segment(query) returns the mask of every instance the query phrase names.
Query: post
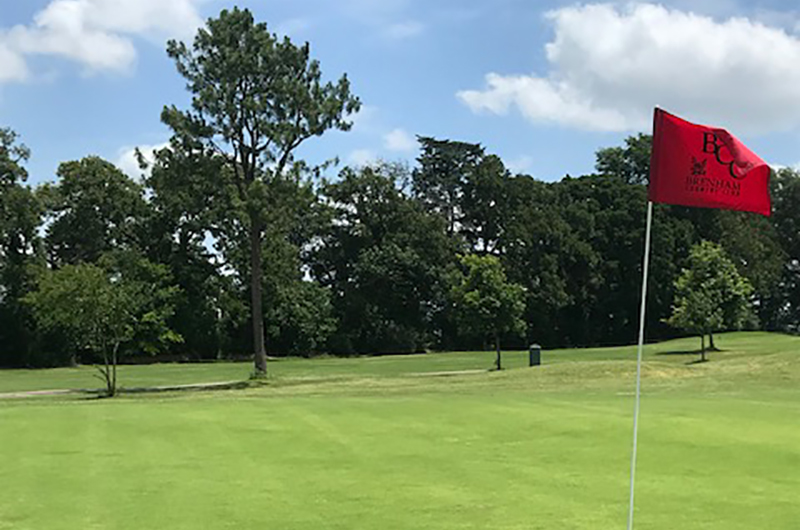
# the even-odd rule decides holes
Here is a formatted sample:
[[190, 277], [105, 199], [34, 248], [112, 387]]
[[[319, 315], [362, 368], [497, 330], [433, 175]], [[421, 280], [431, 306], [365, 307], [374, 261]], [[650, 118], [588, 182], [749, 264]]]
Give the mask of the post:
[[637, 456], [638, 422], [640, 406], [641, 388], [641, 370], [645, 325], [646, 303], [650, 245], [653, 209], [653, 203], [648, 200], [644, 255], [641, 299], [639, 332], [637, 358], [635, 405], [634, 412], [633, 438], [631, 464], [629, 510], [627, 530], [633, 530], [634, 502], [634, 487]]

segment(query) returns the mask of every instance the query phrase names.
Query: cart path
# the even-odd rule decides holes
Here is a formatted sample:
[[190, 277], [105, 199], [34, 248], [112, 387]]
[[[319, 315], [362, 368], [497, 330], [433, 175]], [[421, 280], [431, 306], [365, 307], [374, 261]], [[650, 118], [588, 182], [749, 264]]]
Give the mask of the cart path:
[[[119, 388], [118, 393], [124, 394], [131, 393], [166, 392], [173, 391], [196, 390], [218, 390], [244, 388], [250, 384], [246, 381], [237, 380], [231, 381], [183, 384], [179, 385], [167, 385], [151, 387], [145, 387]], [[0, 393], [0, 399], [17, 399], [47, 396], [76, 395], [79, 394], [99, 394], [104, 391], [101, 389], [48, 389], [44, 390], [23, 391]]]

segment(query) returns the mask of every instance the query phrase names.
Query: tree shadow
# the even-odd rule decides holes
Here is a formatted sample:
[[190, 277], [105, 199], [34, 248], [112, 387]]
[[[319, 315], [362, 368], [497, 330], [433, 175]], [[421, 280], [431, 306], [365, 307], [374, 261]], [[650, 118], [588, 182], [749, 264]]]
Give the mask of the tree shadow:
[[[689, 350], [676, 350], [670, 351], [658, 352], [654, 355], [661, 356], [669, 356], [692, 355], [701, 355], [701, 349], [697, 349]], [[706, 348], [705, 350], [706, 354], [713, 353], [723, 352], [726, 350], [716, 347], [714, 348]]]
[[[121, 387], [117, 388], [115, 396], [109, 396], [105, 389], [85, 389], [70, 391], [69, 394], [77, 395], [79, 400], [101, 400], [110, 399], [124, 395], [172, 393], [208, 392], [212, 391], [235, 390], [247, 389], [252, 387], [251, 381], [229, 381], [231, 382], [209, 383], [146, 387]], [[253, 383], [260, 383], [264, 380], [258, 380]]]
[[710, 361], [707, 359], [697, 359], [695, 360], [689, 361], [685, 364], [690, 366], [692, 365], [701, 364], [708, 362]]
[[[708, 357], [702, 358], [702, 349], [695, 349], [693, 350], [677, 350], [661, 352], [656, 353], [657, 356], [696, 356], [701, 358], [688, 361], [684, 364], [688, 366], [705, 363], [709, 361]], [[716, 348], [713, 350], [706, 348], [705, 352], [706, 356], [710, 353], [721, 351], [720, 349]]]
[[[117, 389], [117, 394], [144, 394], [161, 393], [184, 392], [197, 392], [223, 390], [237, 390], [246, 389], [251, 387], [251, 382], [247, 380], [245, 381], [234, 381], [215, 383], [187, 384], [149, 387], [121, 387]], [[265, 380], [265, 378], [259, 378], [254, 382], [258, 383]]]
[[[670, 356], [693, 355], [701, 355], [701, 349], [695, 349], [693, 350], [678, 350], [659, 352], [656, 353], [657, 356]], [[711, 351], [707, 349], [706, 351]]]

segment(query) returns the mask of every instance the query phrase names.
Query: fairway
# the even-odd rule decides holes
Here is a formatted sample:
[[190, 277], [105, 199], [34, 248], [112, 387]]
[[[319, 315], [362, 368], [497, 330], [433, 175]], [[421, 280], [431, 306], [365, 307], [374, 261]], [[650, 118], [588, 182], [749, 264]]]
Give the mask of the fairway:
[[[527, 370], [523, 352], [506, 355], [510, 369], [499, 373], [477, 371], [491, 366], [492, 353], [445, 354], [363, 359], [287, 360], [271, 363], [272, 377], [267, 383], [242, 390], [124, 395], [111, 401], [78, 396], [0, 400], [0, 481], [0, 529], [144, 528], [417, 529], [623, 529], [626, 521], [635, 362], [633, 348], [545, 352], [545, 365]], [[645, 529], [796, 529], [800, 520], [800, 338], [760, 333], [720, 335], [717, 343], [724, 351], [710, 354], [711, 363], [691, 364], [697, 340], [674, 341], [648, 347], [644, 372], [635, 527]], [[220, 381], [247, 378], [248, 366], [233, 364], [122, 367], [122, 386]], [[89, 369], [0, 373], [0, 392], [56, 388], [85, 388], [92, 385]], [[425, 375], [469, 369], [455, 375]]]

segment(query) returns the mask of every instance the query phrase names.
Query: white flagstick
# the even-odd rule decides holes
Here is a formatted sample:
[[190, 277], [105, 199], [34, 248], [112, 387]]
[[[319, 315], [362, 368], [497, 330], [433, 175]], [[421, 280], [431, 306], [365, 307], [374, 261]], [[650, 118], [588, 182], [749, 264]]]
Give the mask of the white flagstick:
[[634, 486], [637, 455], [638, 422], [640, 405], [641, 385], [641, 370], [644, 336], [649, 260], [650, 241], [652, 220], [653, 203], [648, 200], [643, 270], [638, 347], [637, 360], [636, 385], [632, 452], [631, 465], [629, 511], [627, 530], [633, 530], [634, 502]]

